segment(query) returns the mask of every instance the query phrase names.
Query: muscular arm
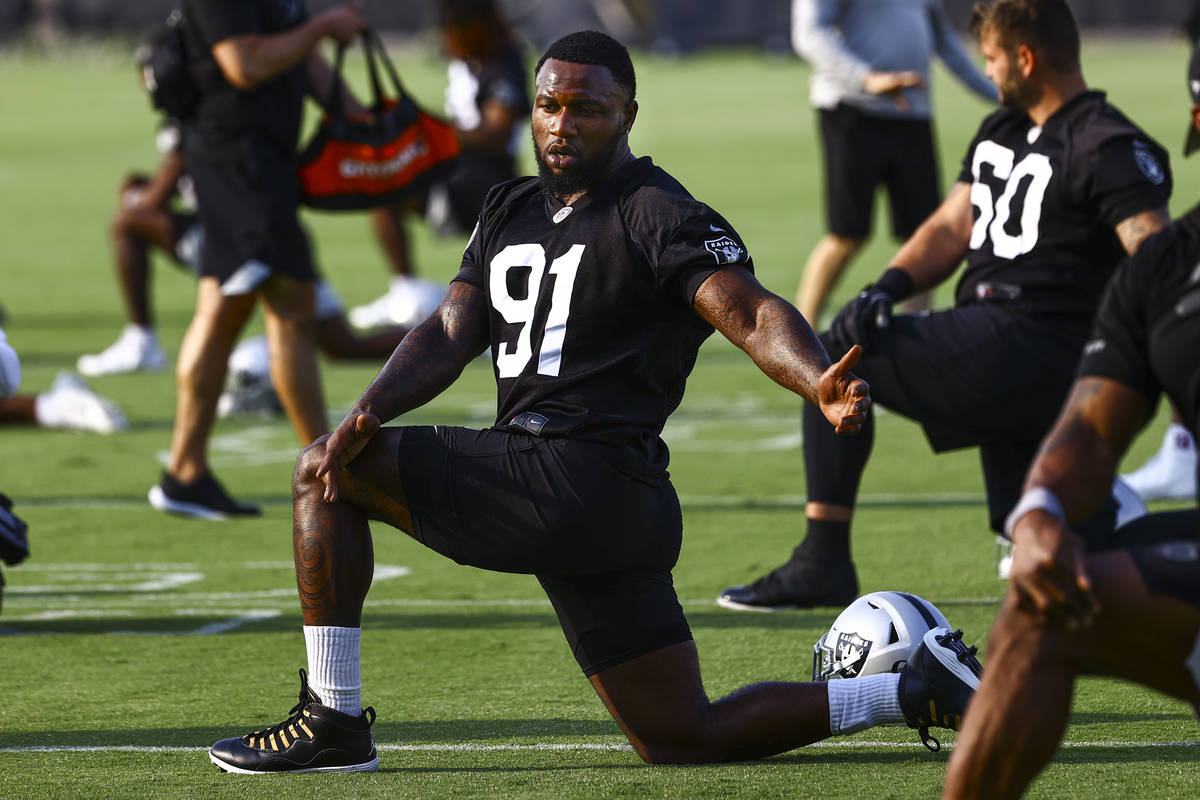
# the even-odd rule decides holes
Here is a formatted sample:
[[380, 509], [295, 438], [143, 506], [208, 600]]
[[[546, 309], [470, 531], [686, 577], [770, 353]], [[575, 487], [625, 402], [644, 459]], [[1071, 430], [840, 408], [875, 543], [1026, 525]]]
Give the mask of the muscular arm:
[[1078, 522], [1099, 508], [1109, 495], [1119, 461], [1136, 433], [1145, 424], [1150, 409], [1146, 397], [1136, 390], [1108, 378], [1084, 377], [1077, 380], [1055, 425], [1043, 442], [1027, 477], [1026, 487], [1041, 486], [1053, 491], [1061, 501], [1069, 522]]
[[1067, 526], [1084, 519], [1102, 504], [1109, 494], [1119, 458], [1147, 417], [1150, 408], [1146, 398], [1135, 390], [1106, 378], [1086, 377], [1076, 381], [1063, 412], [1042, 445], [1026, 480], [1026, 492], [1037, 486], [1050, 491], [1059, 501], [1066, 525], [1048, 504], [1016, 514], [1011, 532], [1015, 547], [1009, 585], [1022, 607], [1041, 618], [1074, 627], [1091, 624], [1099, 610], [1099, 601], [1093, 590], [1083, 539]]
[[284, 32], [272, 34], [246, 34], [229, 37], [213, 44], [211, 52], [227, 81], [243, 91], [252, 89], [277, 77], [306, 59], [322, 38], [330, 37], [343, 42], [349, 41], [366, 27], [359, 13], [362, 4], [353, 3], [332, 8], [296, 27]]
[[973, 222], [973, 213], [970, 197], [970, 184], [958, 181], [938, 208], [930, 215], [901, 247], [888, 265], [906, 271], [914, 282], [914, 290], [918, 292], [935, 287], [953, 274], [967, 253]]
[[1127, 254], [1132, 255], [1146, 238], [1166, 228], [1171, 223], [1166, 207], [1141, 212], [1127, 218], [1116, 225], [1115, 230]]
[[376, 415], [381, 423], [426, 404], [451, 385], [469, 362], [483, 351], [489, 340], [484, 294], [479, 288], [457, 281], [452, 283], [436, 313], [415, 328], [405, 337], [351, 411], [351, 414], [366, 412]]
[[870, 404], [867, 385], [847, 371], [857, 360], [860, 350], [855, 346], [839, 364], [831, 365], [828, 354], [804, 318], [794, 306], [765, 289], [748, 270], [738, 267], [719, 270], [706, 279], [695, 296], [694, 305], [699, 314], [732, 342], [748, 354], [767, 376], [820, 408], [839, 433], [853, 433], [859, 429]]

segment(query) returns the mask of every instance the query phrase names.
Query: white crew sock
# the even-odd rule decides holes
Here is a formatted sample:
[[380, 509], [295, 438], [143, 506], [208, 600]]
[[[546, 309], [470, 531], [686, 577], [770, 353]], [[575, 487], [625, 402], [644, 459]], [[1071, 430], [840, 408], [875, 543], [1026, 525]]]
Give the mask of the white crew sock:
[[361, 696], [360, 645], [361, 627], [303, 626], [308, 658], [309, 688], [320, 698], [322, 704], [356, 717], [362, 714]]
[[898, 690], [900, 677], [899, 673], [888, 673], [848, 679], [835, 679], [827, 681], [830, 724], [830, 730], [833, 735], [854, 733], [877, 725], [904, 724], [905, 718], [900, 706]]

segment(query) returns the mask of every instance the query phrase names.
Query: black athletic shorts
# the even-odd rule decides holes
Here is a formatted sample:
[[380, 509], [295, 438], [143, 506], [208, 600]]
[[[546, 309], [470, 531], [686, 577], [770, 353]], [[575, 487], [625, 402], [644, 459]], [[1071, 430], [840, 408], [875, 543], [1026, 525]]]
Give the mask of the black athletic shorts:
[[264, 143], [244, 138], [222, 143], [220, 147], [198, 141], [200, 137], [185, 137], [187, 167], [194, 184], [200, 220], [206, 232], [199, 275], [218, 278], [226, 295], [248, 294], [272, 275], [283, 275], [302, 281], [315, 281], [316, 275], [308, 239], [298, 219], [299, 189], [292, 156]]
[[1151, 594], [1174, 597], [1200, 609], [1200, 511], [1186, 510], [1149, 514], [1127, 524], [1117, 533], [1122, 539], [1140, 543], [1127, 549]]
[[[1001, 531], [1004, 518], [1020, 497], [1024, 477], [1041, 441], [1057, 417], [1073, 380], [1075, 366], [1088, 331], [1086, 322], [1040, 318], [1013, 311], [998, 303], [971, 305], [925, 314], [897, 314], [886, 329], [874, 333], [853, 372], [870, 384], [873, 402], [920, 423], [936, 453], [978, 445], [987, 489], [991, 528]], [[828, 331], [820, 336], [832, 359], [838, 359], [850, 347]]]
[[928, 120], [911, 120], [869, 116], [850, 106], [840, 104], [834, 109], [818, 109], [820, 133], [824, 152], [827, 225], [830, 233], [850, 238], [866, 238], [870, 232], [876, 189], [882, 183], [888, 190], [893, 236], [906, 240], [940, 203], [940, 180], [931, 124]]
[[678, 498], [669, 480], [652, 486], [618, 468], [626, 451], [593, 443], [541, 438], [527, 434], [443, 426], [404, 428], [397, 456], [400, 477], [414, 521], [413, 535], [425, 545], [459, 563], [496, 571], [535, 574], [549, 597], [580, 667], [587, 675], [692, 638], [673, 587], [671, 571], [679, 555], [683, 523]]

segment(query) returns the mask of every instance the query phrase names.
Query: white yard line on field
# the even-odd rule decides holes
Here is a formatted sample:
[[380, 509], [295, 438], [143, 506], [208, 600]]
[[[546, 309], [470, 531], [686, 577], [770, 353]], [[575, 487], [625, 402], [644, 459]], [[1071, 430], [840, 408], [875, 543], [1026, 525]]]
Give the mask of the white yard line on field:
[[[631, 747], [625, 743], [576, 742], [572, 743], [484, 744], [473, 743], [376, 744], [377, 750], [387, 752], [431, 752], [576, 751], [631, 751]], [[0, 754], [49, 753], [158, 753], [189, 754], [207, 751], [207, 746], [79, 745], [33, 745], [0, 747]], [[1200, 747], [1200, 741], [1102, 741], [1069, 741], [1061, 744], [1064, 749], [1168, 749]], [[908, 742], [861, 740], [848, 739], [822, 741], [805, 746], [800, 750], [889, 749], [908, 749], [921, 752], [922, 746], [918, 741]], [[953, 743], [945, 743], [942, 749], [953, 749]]]

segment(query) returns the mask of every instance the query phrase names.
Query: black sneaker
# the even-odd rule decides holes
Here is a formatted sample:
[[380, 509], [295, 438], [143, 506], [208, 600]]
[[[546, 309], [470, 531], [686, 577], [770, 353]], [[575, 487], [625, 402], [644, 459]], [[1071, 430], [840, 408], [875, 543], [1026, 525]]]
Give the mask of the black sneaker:
[[232, 516], [261, 516], [261, 510], [256, 506], [239, 504], [230, 497], [218, 481], [210, 475], [203, 476], [189, 483], [182, 483], [164, 471], [159, 483], [149, 489], [148, 498], [152, 506], [160, 511], [209, 520], [222, 520]]
[[751, 584], [727, 588], [719, 596], [716, 603], [723, 607], [736, 610], [773, 611], [823, 606], [845, 606], [858, 597], [858, 581], [853, 563], [848, 561], [832, 565], [823, 565], [801, 559], [794, 558]]
[[924, 745], [932, 751], [940, 750], [940, 742], [928, 733], [928, 727], [940, 727], [958, 730], [968, 703], [979, 685], [982, 667], [976, 656], [977, 647], [967, 647], [962, 640], [962, 631], [941, 627], [927, 632], [901, 672], [899, 687], [900, 705], [909, 727], [917, 729]]
[[379, 762], [370, 729], [375, 719], [374, 709], [368, 706], [359, 717], [355, 717], [320, 704], [318, 697], [309, 689], [305, 670], [300, 669], [301, 687], [298, 704], [289, 712], [292, 716], [275, 726], [239, 737], [218, 741], [209, 750], [210, 760], [223, 771], [241, 774], [335, 772], [372, 772], [377, 770]]

